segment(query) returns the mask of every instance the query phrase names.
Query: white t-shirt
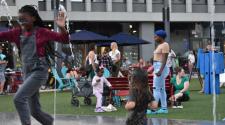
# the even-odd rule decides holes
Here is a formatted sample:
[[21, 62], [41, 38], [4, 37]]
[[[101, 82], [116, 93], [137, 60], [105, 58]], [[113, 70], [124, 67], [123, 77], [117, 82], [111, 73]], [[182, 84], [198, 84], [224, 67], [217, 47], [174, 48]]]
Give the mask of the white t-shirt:
[[[111, 87], [111, 85], [109, 81], [104, 77], [102, 77], [104, 76], [100, 77], [96, 75], [95, 77], [94, 75], [92, 82], [93, 90], [93, 94], [97, 93], [95, 92], [103, 93], [103, 87], [104, 83], [109, 87]], [[100, 81], [99, 82], [95, 81], [97, 80], [100, 79]]]
[[117, 59], [117, 54], [120, 58], [120, 52], [117, 48], [113, 54], [113, 51], [110, 51], [109, 54], [110, 58], [111, 56], [112, 61], [118, 60]]
[[172, 67], [174, 59], [176, 56], [175, 52], [172, 50], [171, 50], [168, 55], [167, 61], [167, 65], [168, 67]]
[[195, 56], [193, 54], [189, 54], [188, 56], [188, 60], [193, 64], [195, 63]]

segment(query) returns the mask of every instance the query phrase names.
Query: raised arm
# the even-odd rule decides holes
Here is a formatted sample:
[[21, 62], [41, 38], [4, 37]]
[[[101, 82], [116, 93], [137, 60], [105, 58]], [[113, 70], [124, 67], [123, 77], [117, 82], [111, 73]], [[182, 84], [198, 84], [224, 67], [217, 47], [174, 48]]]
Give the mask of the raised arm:
[[60, 11], [58, 14], [58, 16], [56, 20], [55, 20], [57, 25], [60, 30], [60, 33], [51, 31], [50, 30], [46, 30], [46, 35], [49, 39], [47, 40], [52, 41], [56, 41], [64, 43], [69, 43], [69, 34], [66, 29], [65, 27], [65, 23], [66, 19], [64, 12]]
[[6, 41], [13, 42], [17, 43], [19, 39], [19, 37], [20, 29], [13, 29], [8, 31], [2, 32], [0, 32], [0, 40]]

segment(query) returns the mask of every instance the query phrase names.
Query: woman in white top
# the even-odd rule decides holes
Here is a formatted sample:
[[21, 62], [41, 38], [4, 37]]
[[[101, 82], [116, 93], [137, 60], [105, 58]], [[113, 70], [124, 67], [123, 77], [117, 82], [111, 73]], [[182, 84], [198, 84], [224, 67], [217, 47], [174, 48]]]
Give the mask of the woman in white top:
[[94, 77], [95, 73], [94, 72], [96, 69], [98, 63], [97, 56], [95, 53], [95, 45], [91, 45], [89, 49], [89, 52], [86, 58], [86, 69], [88, 77], [91, 79]]
[[112, 71], [112, 75], [113, 77], [117, 77], [119, 72], [120, 67], [120, 63], [121, 55], [119, 50], [118, 49], [117, 43], [116, 42], [112, 42], [111, 45], [111, 51], [109, 52], [109, 56], [110, 56], [113, 62]]

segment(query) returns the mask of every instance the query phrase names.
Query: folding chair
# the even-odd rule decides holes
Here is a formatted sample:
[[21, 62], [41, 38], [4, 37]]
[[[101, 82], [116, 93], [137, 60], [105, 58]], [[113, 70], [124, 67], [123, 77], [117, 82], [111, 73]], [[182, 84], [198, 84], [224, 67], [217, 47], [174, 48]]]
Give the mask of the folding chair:
[[77, 81], [73, 78], [62, 78], [59, 76], [57, 71], [55, 67], [51, 67], [51, 70], [55, 79], [56, 79], [59, 84], [57, 88], [59, 90], [63, 90], [63, 88], [70, 87], [71, 88], [75, 86], [76, 82]]

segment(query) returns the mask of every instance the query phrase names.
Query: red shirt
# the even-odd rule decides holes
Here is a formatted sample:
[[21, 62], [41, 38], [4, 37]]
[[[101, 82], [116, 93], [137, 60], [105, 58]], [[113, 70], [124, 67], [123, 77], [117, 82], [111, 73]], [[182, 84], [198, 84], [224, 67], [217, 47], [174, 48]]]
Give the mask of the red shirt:
[[[35, 33], [37, 52], [39, 57], [41, 57], [45, 56], [45, 50], [44, 46], [45, 46], [47, 42], [52, 42], [57, 41], [63, 43], [69, 43], [69, 35], [68, 33], [66, 34], [54, 32], [49, 30], [45, 28], [41, 28], [41, 27], [36, 29], [36, 35]], [[20, 44], [20, 41], [21, 29], [19, 28], [15, 28], [9, 31], [4, 32], [0, 32], [0, 40], [6, 40], [4, 41], [14, 42], [19, 48]]]

